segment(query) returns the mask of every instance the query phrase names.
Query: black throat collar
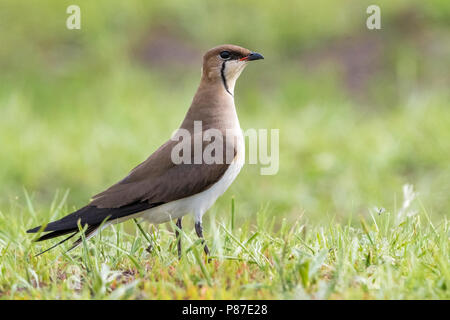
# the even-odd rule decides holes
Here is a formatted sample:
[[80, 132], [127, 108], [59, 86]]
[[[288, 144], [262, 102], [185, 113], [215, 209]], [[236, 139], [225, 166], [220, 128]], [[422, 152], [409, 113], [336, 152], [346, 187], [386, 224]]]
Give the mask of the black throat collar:
[[226, 61], [225, 60], [222, 64], [221, 71], [221, 76], [222, 82], [226, 91], [232, 96], [234, 95], [229, 91], [229, 90], [225, 76], [225, 73], [224, 75]]

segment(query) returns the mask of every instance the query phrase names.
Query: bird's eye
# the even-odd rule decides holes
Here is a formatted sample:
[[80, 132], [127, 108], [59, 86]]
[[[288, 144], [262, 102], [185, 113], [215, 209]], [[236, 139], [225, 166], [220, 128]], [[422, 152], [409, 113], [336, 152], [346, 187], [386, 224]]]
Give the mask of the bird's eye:
[[220, 56], [221, 58], [226, 60], [230, 59], [231, 55], [229, 51], [222, 51], [220, 54]]

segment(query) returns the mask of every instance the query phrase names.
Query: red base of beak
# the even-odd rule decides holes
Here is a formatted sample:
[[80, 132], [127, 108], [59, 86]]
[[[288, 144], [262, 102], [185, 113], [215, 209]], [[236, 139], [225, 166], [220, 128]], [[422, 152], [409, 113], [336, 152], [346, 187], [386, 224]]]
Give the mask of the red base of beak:
[[238, 60], [243, 61], [250, 61], [264, 59], [264, 58], [261, 54], [254, 52], [251, 53], [247, 56], [240, 59]]

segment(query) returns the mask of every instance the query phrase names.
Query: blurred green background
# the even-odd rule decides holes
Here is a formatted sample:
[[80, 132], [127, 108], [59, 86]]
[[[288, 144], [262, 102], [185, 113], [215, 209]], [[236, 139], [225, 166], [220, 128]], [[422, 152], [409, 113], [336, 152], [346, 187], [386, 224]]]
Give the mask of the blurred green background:
[[[211, 210], [220, 215], [228, 214], [231, 196], [235, 196], [239, 219], [253, 218], [261, 208], [292, 221], [303, 215], [311, 220], [344, 219], [366, 213], [374, 206], [395, 210], [402, 202], [402, 184], [413, 184], [419, 193], [420, 202], [433, 217], [447, 215], [450, 207], [450, 113], [449, 109], [450, 65], [450, 1], [270, 1], [266, 0], [226, 1], [31, 1], [1, 0], [0, 5], [0, 211], [7, 214], [11, 206], [25, 206], [23, 187], [32, 194], [35, 207], [41, 211], [47, 210], [57, 190], [69, 189], [68, 210], [81, 206], [92, 196], [120, 179], [164, 142], [181, 122], [199, 82], [202, 54], [211, 47], [225, 43], [237, 44], [262, 53], [266, 60], [249, 66], [238, 81], [235, 97], [242, 128], [280, 128], [280, 170], [276, 176], [260, 176], [258, 165], [246, 165], [235, 183]], [[371, 3], [381, 6], [382, 30], [368, 30], [366, 9]], [[68, 30], [66, 9], [71, 3], [81, 6], [81, 30]]]

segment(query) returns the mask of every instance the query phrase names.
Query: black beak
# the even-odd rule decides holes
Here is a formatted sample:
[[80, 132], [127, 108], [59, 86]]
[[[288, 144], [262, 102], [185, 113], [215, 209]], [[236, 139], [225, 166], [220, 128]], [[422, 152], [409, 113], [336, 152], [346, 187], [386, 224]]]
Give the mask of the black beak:
[[248, 55], [246, 60], [250, 61], [264, 59], [264, 57], [260, 54], [255, 52], [251, 52], [253, 53], [250, 53], [250, 55]]

